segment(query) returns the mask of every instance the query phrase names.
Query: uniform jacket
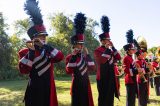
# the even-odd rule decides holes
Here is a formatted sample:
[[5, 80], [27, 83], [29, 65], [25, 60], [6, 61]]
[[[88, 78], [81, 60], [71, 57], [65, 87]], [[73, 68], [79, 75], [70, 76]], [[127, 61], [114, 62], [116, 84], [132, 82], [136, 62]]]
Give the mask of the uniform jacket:
[[18, 56], [19, 54], [19, 69], [22, 74], [29, 74], [29, 80], [24, 99], [27, 106], [58, 106], [57, 98], [53, 72], [53, 64], [58, 62], [62, 60], [64, 57], [64, 56], [61, 51], [57, 50], [57, 49], [45, 44], [43, 48], [40, 49], [38, 48], [34, 51], [27, 48], [25, 48], [19, 51]]
[[132, 55], [126, 55], [123, 60], [123, 63], [125, 75], [125, 84], [135, 84], [136, 82], [136, 77], [137, 71], [135, 70], [134, 61], [132, 57]]
[[105, 83], [107, 87], [108, 85], [108, 88], [105, 89], [109, 89], [108, 90], [113, 88], [109, 88], [109, 87], [114, 86], [115, 94], [116, 97], [119, 97], [118, 85], [118, 81], [115, 74], [116, 74], [115, 72], [116, 68], [114, 66], [114, 62], [116, 62], [116, 61], [121, 59], [121, 56], [120, 55], [114, 47], [113, 46], [110, 50], [109, 48], [107, 49], [103, 46], [98, 47], [94, 52], [94, 55], [97, 66], [97, 74], [96, 79], [101, 82], [107, 82]]

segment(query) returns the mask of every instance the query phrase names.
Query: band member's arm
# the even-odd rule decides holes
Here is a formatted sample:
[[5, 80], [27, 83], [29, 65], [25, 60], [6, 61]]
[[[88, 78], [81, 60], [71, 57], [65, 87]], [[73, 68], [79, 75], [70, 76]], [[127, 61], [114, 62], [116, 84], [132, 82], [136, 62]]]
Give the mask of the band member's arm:
[[110, 60], [112, 57], [111, 58], [111, 53], [110, 49], [105, 49], [107, 50], [103, 53], [102, 54], [99, 50], [95, 50], [94, 55], [95, 59], [98, 64], [103, 64]]
[[89, 54], [87, 54], [86, 59], [88, 68], [90, 69], [88, 70], [92, 70], [92, 71], [96, 69], [96, 68], [95, 64], [93, 60]]
[[32, 50], [24, 49], [20, 51], [19, 50], [18, 56], [19, 54], [19, 71], [23, 74], [27, 74], [31, 71], [34, 57], [34, 51]]
[[64, 56], [62, 52], [59, 50], [57, 50], [57, 49], [45, 44], [44, 47], [45, 50], [49, 53], [50, 53], [51, 58], [51, 62], [56, 63], [61, 61], [62, 59], [63, 61]]
[[70, 55], [66, 57], [66, 73], [68, 74], [72, 74], [74, 71], [77, 65], [76, 60], [76, 55]]
[[117, 60], [121, 60], [121, 57], [116, 48], [114, 46], [112, 47], [114, 58]]

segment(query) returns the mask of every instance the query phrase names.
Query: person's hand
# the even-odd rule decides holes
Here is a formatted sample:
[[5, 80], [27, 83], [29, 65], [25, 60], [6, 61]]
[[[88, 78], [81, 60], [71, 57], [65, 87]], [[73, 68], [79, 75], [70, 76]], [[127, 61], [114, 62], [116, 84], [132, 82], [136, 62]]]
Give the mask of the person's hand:
[[109, 45], [112, 47], [114, 47], [113, 43], [112, 42], [111, 40]]
[[45, 44], [44, 43], [41, 39], [37, 38], [34, 39], [34, 44], [40, 47], [41, 47]]
[[80, 50], [76, 48], [75, 48], [74, 47], [72, 54], [73, 55], [78, 55], [76, 54], [80, 52]]
[[105, 48], [109, 48], [110, 44], [108, 43], [106, 43], [105, 46]]
[[27, 41], [26, 44], [27, 48], [32, 49], [30, 50], [35, 50], [34, 43], [33, 41]]
[[89, 54], [87, 47], [84, 47], [83, 50], [86, 55]]

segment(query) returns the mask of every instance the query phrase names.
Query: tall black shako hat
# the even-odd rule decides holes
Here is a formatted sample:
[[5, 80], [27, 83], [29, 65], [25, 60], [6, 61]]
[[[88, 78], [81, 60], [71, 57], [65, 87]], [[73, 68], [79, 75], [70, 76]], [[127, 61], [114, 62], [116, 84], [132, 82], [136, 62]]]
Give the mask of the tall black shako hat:
[[75, 32], [76, 34], [71, 37], [71, 44], [75, 45], [75, 44], [79, 43], [83, 44], [84, 42], [84, 33], [86, 26], [86, 18], [84, 14], [82, 13], [77, 13], [74, 19], [74, 26]]
[[99, 35], [99, 39], [102, 40], [106, 39], [110, 40], [110, 34], [109, 36], [110, 27], [109, 18], [106, 16], [102, 16], [101, 21], [101, 26], [103, 33]]
[[32, 26], [28, 29], [27, 33], [32, 40], [34, 37], [35, 37], [39, 35], [43, 35], [47, 36], [48, 35], [46, 31], [44, 24], [43, 26], [43, 21], [40, 8], [39, 9], [38, 4], [39, 2], [35, 0], [26, 0], [26, 3], [24, 5], [24, 9], [26, 12], [30, 17], [30, 19], [33, 24], [33, 26]]
[[132, 50], [130, 49], [135, 49], [134, 44], [133, 35], [134, 37], [133, 32], [133, 30], [131, 29], [126, 32], [127, 44], [123, 46], [124, 50], [127, 51]]

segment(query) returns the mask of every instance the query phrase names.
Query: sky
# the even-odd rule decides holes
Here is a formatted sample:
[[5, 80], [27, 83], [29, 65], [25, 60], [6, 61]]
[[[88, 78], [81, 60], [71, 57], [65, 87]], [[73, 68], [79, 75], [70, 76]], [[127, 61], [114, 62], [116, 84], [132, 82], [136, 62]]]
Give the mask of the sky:
[[[49, 14], [61, 12], [64, 12], [64, 14], [69, 15], [71, 14], [74, 15], [78, 12], [82, 12], [83, 13], [87, 15], [85, 16], [96, 20], [99, 24], [100, 22], [100, 18], [104, 15], [108, 16], [110, 20], [110, 36], [113, 43], [117, 49], [121, 49], [127, 42], [126, 41], [126, 36], [125, 38], [126, 32], [130, 29], [132, 29], [134, 33], [134, 37], [136, 40], [138, 36], [142, 36], [147, 40], [148, 46], [149, 48], [155, 46], [160, 46], [160, 11], [159, 13], [160, 7], [160, 0], [39, 0], [39, 5], [41, 9], [43, 16], [45, 26], [49, 23], [46, 18]], [[25, 0], [0, 0], [0, 12], [3, 12], [4, 17], [6, 18], [6, 22], [10, 25], [12, 25], [15, 20], [19, 20], [21, 19], [28, 18], [23, 9], [23, 7]], [[95, 28], [95, 30], [97, 34], [103, 33], [100, 26]], [[11, 29], [8, 33], [13, 33]]]

